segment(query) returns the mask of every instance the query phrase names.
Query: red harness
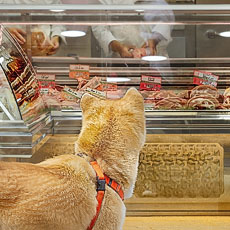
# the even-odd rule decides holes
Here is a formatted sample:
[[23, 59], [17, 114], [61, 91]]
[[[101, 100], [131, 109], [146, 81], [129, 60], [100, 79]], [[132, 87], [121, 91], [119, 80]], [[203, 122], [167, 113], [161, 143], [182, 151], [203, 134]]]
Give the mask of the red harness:
[[92, 220], [87, 230], [92, 230], [96, 222], [100, 212], [104, 196], [105, 192], [105, 184], [106, 184], [112, 188], [120, 197], [123, 201], [124, 199], [124, 193], [121, 187], [117, 182], [113, 180], [103, 173], [100, 167], [95, 160], [94, 162], [90, 162], [91, 165], [94, 169], [96, 173], [97, 179], [97, 197], [98, 204], [96, 210], [96, 214]]

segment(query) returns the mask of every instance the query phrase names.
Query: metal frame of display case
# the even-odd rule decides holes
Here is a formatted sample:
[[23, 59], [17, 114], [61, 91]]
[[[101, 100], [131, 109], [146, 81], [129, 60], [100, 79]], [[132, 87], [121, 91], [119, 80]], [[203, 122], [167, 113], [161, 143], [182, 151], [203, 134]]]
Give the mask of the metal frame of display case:
[[10, 121], [8, 120], [0, 121], [0, 158], [30, 158], [37, 149], [38, 146], [46, 136], [51, 131], [52, 127], [52, 120], [49, 114], [46, 115], [32, 124], [27, 127], [23, 120], [19, 121]]

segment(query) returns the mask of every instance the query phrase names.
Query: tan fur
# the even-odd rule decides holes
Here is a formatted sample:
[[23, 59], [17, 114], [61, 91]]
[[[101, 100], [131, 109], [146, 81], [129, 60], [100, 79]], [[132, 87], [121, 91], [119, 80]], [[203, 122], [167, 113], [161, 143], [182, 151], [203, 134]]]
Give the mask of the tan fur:
[[[26, 163], [12, 163], [0, 162], [0, 230], [86, 230], [96, 212], [97, 201], [96, 200], [96, 185], [95, 173], [87, 160], [78, 156], [70, 155], [62, 155], [35, 165]], [[86, 153], [89, 157], [96, 159], [104, 172], [122, 185], [126, 198], [130, 197], [136, 180], [139, 152], [145, 141], [145, 128], [144, 109], [142, 96], [134, 89], [130, 89], [122, 99], [118, 100], [100, 100], [88, 95], [84, 95], [81, 102], [81, 106], [83, 111], [83, 126], [76, 144], [76, 153], [82, 152]], [[107, 185], [105, 195], [100, 215], [93, 230], [115, 230], [122, 229], [125, 213], [125, 207], [119, 196]]]

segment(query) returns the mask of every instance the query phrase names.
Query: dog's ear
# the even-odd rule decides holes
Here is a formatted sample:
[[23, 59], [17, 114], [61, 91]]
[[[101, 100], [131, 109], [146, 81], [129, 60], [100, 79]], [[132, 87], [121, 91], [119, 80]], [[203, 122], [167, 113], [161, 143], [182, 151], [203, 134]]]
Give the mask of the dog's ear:
[[144, 107], [144, 103], [142, 95], [140, 94], [136, 88], [130, 88], [126, 93], [124, 97], [123, 98], [124, 101], [132, 106], [137, 107], [141, 109], [145, 108]]
[[93, 103], [97, 98], [96, 98], [93, 96], [87, 93], [83, 95], [81, 99], [80, 106], [83, 112], [85, 111], [89, 108], [90, 108]]

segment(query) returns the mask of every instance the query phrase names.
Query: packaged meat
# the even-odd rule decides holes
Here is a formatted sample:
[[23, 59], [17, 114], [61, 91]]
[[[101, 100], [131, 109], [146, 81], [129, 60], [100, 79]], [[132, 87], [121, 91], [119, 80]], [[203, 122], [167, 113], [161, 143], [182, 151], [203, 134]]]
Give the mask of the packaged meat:
[[84, 91], [88, 88], [95, 89], [99, 86], [100, 86], [101, 82], [101, 78], [99, 77], [93, 77], [92, 79], [87, 82], [84, 86], [79, 89], [79, 91]]
[[134, 58], [140, 58], [147, 55], [146, 53], [146, 49], [144, 48], [136, 48], [134, 49], [133, 49], [132, 53]]

